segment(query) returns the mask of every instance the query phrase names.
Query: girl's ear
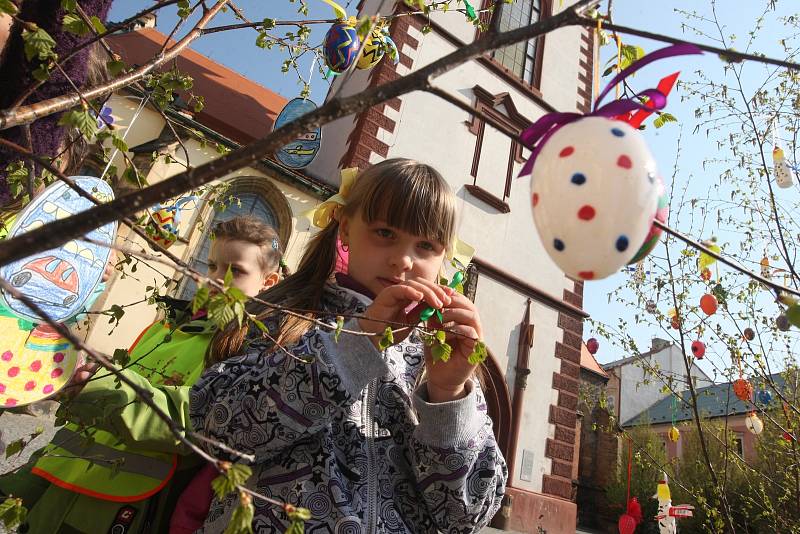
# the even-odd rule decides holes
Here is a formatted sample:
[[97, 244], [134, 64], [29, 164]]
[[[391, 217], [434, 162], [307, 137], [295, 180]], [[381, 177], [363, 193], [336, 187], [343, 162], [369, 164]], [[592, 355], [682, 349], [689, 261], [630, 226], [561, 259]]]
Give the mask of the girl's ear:
[[272, 272], [267, 276], [265, 277], [262, 287], [262, 291], [270, 288], [277, 284], [280, 279], [280, 275], [276, 272]]

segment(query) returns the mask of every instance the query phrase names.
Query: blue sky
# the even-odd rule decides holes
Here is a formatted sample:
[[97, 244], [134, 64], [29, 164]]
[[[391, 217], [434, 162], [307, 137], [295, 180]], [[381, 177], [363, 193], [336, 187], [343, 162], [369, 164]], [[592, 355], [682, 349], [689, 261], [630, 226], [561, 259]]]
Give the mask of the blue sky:
[[[719, 172], [712, 167], [703, 168], [703, 161], [714, 155], [714, 143], [702, 133], [692, 134], [696, 123], [694, 112], [697, 102], [683, 99], [680, 91], [674, 91], [666, 110], [679, 118], [680, 125], [670, 124], [660, 129], [647, 128], [644, 134], [654, 154], [669, 189], [675, 163], [678, 136], [682, 132], [682, 148], [678, 165], [681, 171], [676, 178], [677, 188], [687, 187], [688, 196], [701, 197], [707, 193], [709, 185], [718, 179]], [[279, 67], [286, 56], [283, 52], [260, 50], [254, 46], [256, 31], [244, 29], [205, 36], [192, 45], [194, 49], [260, 83], [287, 98], [296, 97], [302, 87], [294, 73], [282, 74]], [[615, 0], [614, 16], [616, 23], [677, 37], [708, 42], [682, 26], [686, 19], [677, 10], [697, 10], [704, 14], [710, 12], [710, 1], [674, 0], [662, 2], [643, 2], [639, 0]], [[638, 90], [654, 87], [660, 78], [676, 70], [682, 70], [682, 79], [692, 80], [698, 70], [723, 79], [723, 63], [711, 53], [703, 56], [690, 56], [662, 61], [646, 68], [631, 79], [631, 85]], [[609, 292], [624, 284], [627, 274], [618, 274], [605, 280], [586, 283], [584, 306], [594, 319], [613, 324], [621, 317], [631, 319], [636, 311], [607, 300]], [[725, 33], [739, 36], [742, 41], [766, 3], [760, 0], [720, 0], [717, 4], [718, 13], [726, 26]], [[282, 20], [303, 18], [297, 12], [298, 3], [285, 0], [241, 0], [237, 2], [251, 20], [257, 21], [266, 17]], [[777, 1], [777, 11], [769, 16], [752, 49], [773, 56], [780, 56], [779, 37], [785, 36], [786, 31], [779, 21], [779, 17], [791, 14], [790, 0]], [[141, 9], [142, 0], [116, 0], [108, 20], [120, 20]], [[160, 11], [158, 26], [164, 33], [171, 31], [177, 21], [176, 8], [172, 5]], [[327, 83], [316, 71], [312, 83], [312, 99], [321, 103], [327, 92]], [[319, 0], [309, 0], [310, 18], [331, 18], [332, 11]], [[762, 65], [746, 65], [745, 83], [758, 83], [767, 71]], [[648, 347], [650, 337], [664, 334], [657, 329], [639, 328], [634, 336], [640, 347]], [[597, 356], [602, 363], [624, 355], [601, 339], [601, 349]], [[648, 52], [665, 46], [656, 42], [623, 36], [624, 43], [640, 45]], [[326, 26], [316, 25], [312, 28], [311, 44], [321, 42]], [[211, 26], [238, 22], [230, 12], [219, 15]], [[300, 73], [308, 77], [310, 55], [300, 62]], [[707, 238], [713, 233], [724, 237], [724, 229], [711, 228], [708, 235], [694, 237]], [[340, 1], [355, 13], [356, 0]], [[603, 55], [615, 54], [611, 45], [603, 49]], [[660, 244], [655, 253], [663, 256], [664, 247]], [[277, 27], [273, 33], [280, 35], [287, 30]], [[586, 338], [593, 335], [591, 327], [587, 327]]]

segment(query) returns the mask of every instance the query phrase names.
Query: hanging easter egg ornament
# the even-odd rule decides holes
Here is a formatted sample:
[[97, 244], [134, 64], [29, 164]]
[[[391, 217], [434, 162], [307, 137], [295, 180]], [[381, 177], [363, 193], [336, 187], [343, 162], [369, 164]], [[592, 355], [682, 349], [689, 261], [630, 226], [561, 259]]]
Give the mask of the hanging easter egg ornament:
[[[697, 261], [698, 270], [701, 274], [702, 278], [707, 281], [711, 278], [711, 272], [709, 267], [717, 261], [715, 257], [705, 252], [701, 252]], [[716, 242], [716, 238], [712, 237], [710, 240], [702, 241], [701, 244], [714, 253], [718, 255], [721, 251], [721, 247]]]
[[753, 329], [749, 327], [748, 327], [744, 329], [743, 334], [744, 339], [748, 341], [753, 341], [755, 338], [755, 333]]
[[704, 281], [708, 281], [712, 278], [712, 273], [710, 269], [709, 268], [705, 268], [701, 270], [700, 275], [702, 280]]
[[702, 341], [696, 340], [691, 345], [691, 350], [693, 354], [696, 359], [703, 359], [706, 351], [706, 346]]
[[788, 318], [785, 314], [781, 314], [775, 319], [776, 327], [781, 331], [787, 331], [790, 329], [791, 325]]
[[668, 438], [673, 442], [678, 442], [680, 438], [680, 433], [679, 429], [675, 426], [672, 426], [668, 432]]
[[372, 68], [382, 59], [385, 53], [384, 42], [384, 35], [380, 28], [374, 28], [365, 39], [361, 55], [356, 64], [357, 68], [363, 70]]
[[[111, 249], [98, 243], [112, 244], [115, 238], [117, 223], [109, 223], [86, 234], [94, 243], [77, 239], [69, 241], [60, 247], [37, 253], [23, 259], [7, 263], [0, 268], [0, 277], [7, 279], [15, 289], [37, 304], [49, 317], [58, 322], [64, 322], [84, 311], [84, 307], [100, 283]], [[94, 203], [81, 195], [62, 182], [57, 182], [49, 186], [20, 212], [8, 232], [9, 238], [21, 235], [47, 223], [59, 220], [93, 207]], [[79, 176], [72, 178], [78, 187], [102, 203], [113, 199], [113, 191], [107, 183], [95, 177]], [[6, 292], [0, 292], [0, 304], [18, 317], [36, 323], [41, 322], [41, 318], [24, 304]]]
[[638, 109], [661, 110], [666, 104], [666, 94], [656, 89], [648, 89], [633, 98], [616, 100], [599, 107], [601, 101], [615, 85], [646, 65], [661, 58], [702, 52], [692, 45], [674, 45], [647, 55], [618, 74], [599, 95], [592, 113], [585, 115], [574, 113], [550, 113], [543, 116], [521, 134], [521, 141], [532, 151], [519, 176], [531, 175], [532, 201], [534, 221], [545, 250], [557, 266], [568, 275], [583, 280], [601, 279], [613, 274], [632, 259], [646, 242], [658, 209], [660, 194], [656, 162], [639, 131], [617, 117]]
[[[285, 145], [275, 153], [275, 157], [285, 166], [292, 169], [299, 169], [308, 166], [315, 158], [321, 148], [321, 128], [317, 127], [299, 135], [295, 140]], [[316, 109], [316, 104], [310, 100], [302, 98], [294, 98], [285, 105], [275, 121], [274, 129], [278, 129], [287, 124]]]
[[735, 380], [733, 384], [734, 393], [740, 400], [745, 401], [751, 401], [753, 394], [753, 387], [751, 383], [747, 380], [743, 378], [738, 378], [740, 379]]
[[775, 183], [781, 188], [788, 188], [792, 187], [794, 179], [794, 171], [786, 159], [783, 149], [776, 145], [773, 149], [773, 158], [775, 178]]
[[599, 341], [595, 338], [590, 338], [586, 343], [588, 352], [593, 355], [597, 353], [599, 349]]
[[769, 405], [772, 400], [772, 393], [767, 389], [766, 388], [758, 390], [757, 396], [758, 402], [765, 405]]
[[790, 442], [794, 441], [794, 436], [790, 433], [786, 431], [784, 432], [783, 432], [782, 436], [785, 441]]
[[764, 427], [763, 422], [758, 416], [755, 412], [750, 412], [745, 420], [745, 425], [748, 431], [754, 435], [758, 435], [762, 433]]
[[180, 199], [170, 206], [165, 206], [157, 205], [153, 208], [146, 226], [145, 231], [152, 240], [166, 249], [170, 248], [178, 239], [181, 215], [183, 205], [192, 200], [196, 200], [195, 196], [188, 196]]
[[657, 307], [656, 303], [652, 300], [648, 300], [645, 306], [645, 310], [649, 313], [654, 314], [657, 312]]
[[718, 307], [718, 302], [715, 296], [710, 294], [706, 294], [701, 297], [700, 302], [700, 308], [705, 314], [709, 316], [713, 315], [717, 311]]
[[357, 59], [361, 44], [356, 28], [357, 21], [354, 17], [348, 18], [345, 9], [331, 0], [321, 0], [331, 6], [339, 22], [333, 24], [326, 34], [323, 43], [323, 57], [328, 67], [333, 73], [340, 74], [346, 71]]

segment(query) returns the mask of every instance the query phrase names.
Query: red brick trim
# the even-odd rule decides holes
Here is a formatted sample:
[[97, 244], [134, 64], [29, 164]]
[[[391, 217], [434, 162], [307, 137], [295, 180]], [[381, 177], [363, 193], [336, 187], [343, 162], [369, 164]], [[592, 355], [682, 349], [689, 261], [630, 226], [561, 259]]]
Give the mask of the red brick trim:
[[[390, 146], [378, 138], [379, 130], [394, 133], [396, 126], [395, 121], [384, 113], [387, 107], [397, 111], [401, 110], [402, 98], [394, 99], [368, 109], [357, 116], [355, 125], [347, 140], [347, 148], [339, 163], [340, 168], [352, 167], [365, 168], [369, 166], [371, 157], [374, 153], [382, 158], [387, 157]], [[409, 27], [420, 31], [424, 24], [424, 20], [417, 17], [396, 17], [390, 27], [391, 36], [400, 51], [400, 65], [409, 70], [413, 65], [413, 59], [402, 51], [409, 49], [416, 50], [419, 46], [420, 42], [409, 34]], [[396, 66], [389, 58], [385, 58], [370, 71], [368, 87], [373, 87], [393, 81], [400, 77]], [[398, 11], [406, 10], [402, 4], [398, 4]]]
[[[558, 317], [558, 326], [563, 329], [562, 341], [556, 341], [554, 349], [555, 357], [561, 360], [561, 368], [559, 373], [553, 373], [552, 386], [558, 393], [557, 403], [550, 405], [549, 422], [555, 426], [554, 437], [546, 441], [545, 456], [552, 459], [551, 474], [543, 474], [542, 493], [570, 500], [574, 498], [572, 479], [575, 459], [576, 434], [580, 357], [583, 328], [582, 318], [561, 311]], [[583, 283], [575, 281], [573, 285], [573, 291], [564, 290], [564, 300], [576, 306], [582, 306]]]

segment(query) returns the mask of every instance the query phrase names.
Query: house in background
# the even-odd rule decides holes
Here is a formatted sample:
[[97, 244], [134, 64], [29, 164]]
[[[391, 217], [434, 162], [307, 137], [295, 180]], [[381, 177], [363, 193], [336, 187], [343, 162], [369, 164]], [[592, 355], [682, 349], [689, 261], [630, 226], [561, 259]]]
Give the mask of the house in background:
[[[395, 98], [355, 116], [343, 118], [322, 127], [323, 146], [316, 160], [306, 170], [319, 181], [331, 180], [344, 167], [364, 167], [391, 157], [409, 157], [429, 163], [442, 172], [458, 197], [460, 217], [459, 237], [478, 250], [468, 272], [467, 293], [478, 304], [491, 357], [488, 368], [491, 382], [489, 406], [495, 425], [495, 432], [510, 469], [506, 501], [494, 524], [523, 532], [574, 533], [576, 526], [574, 487], [578, 443], [577, 414], [584, 312], [582, 308], [584, 283], [566, 277], [549, 259], [532, 224], [529, 179], [515, 179], [528, 153], [519, 144], [468, 113], [428, 93], [417, 91]], [[484, 55], [435, 79], [436, 86], [518, 132], [549, 111], [589, 112], [591, 101], [594, 43], [592, 30], [572, 26]], [[328, 95], [349, 95], [395, 80], [472, 42], [480, 33], [457, 12], [395, 18], [389, 31], [401, 54], [398, 66], [385, 60], [369, 71], [356, 71], [336, 78]], [[498, 29], [504, 31], [532, 23], [569, 7], [573, 1], [519, 0], [512, 3], [499, 3]], [[384, 13], [388, 3], [378, 0], [363, 0], [357, 4], [360, 16]], [[396, 13], [408, 10], [402, 2], [393, 2]], [[475, 3], [476, 9], [496, 3], [490, 0]], [[430, 33], [422, 33], [430, 23]]]
[[[663, 380], [672, 378], [674, 389], [683, 390], [688, 388], [688, 381], [683, 354], [679, 346], [667, 340], [653, 337], [650, 350], [637, 356], [632, 356], [601, 365], [609, 376], [608, 389], [608, 399], [611, 412], [621, 421], [625, 422], [665, 397]], [[694, 358], [689, 356], [692, 363], [690, 376], [696, 388], [712, 385], [713, 381], [700, 367], [694, 364]]]
[[[763, 381], [754, 381], [754, 397], [752, 402], [744, 402], [734, 394], [732, 382], [701, 387], [696, 390], [697, 405], [700, 418], [712, 421], [716, 420], [725, 425], [732, 434], [734, 451], [748, 462], [753, 462], [757, 456], [757, 439], [775, 439], [774, 435], [770, 436], [767, 428], [758, 436], [748, 431], [744, 421], [750, 412], [779, 407], [780, 401], [771, 386]], [[685, 438], [694, 428], [694, 413], [691, 407], [691, 397], [689, 391], [683, 391], [673, 410], [673, 396], [667, 396], [646, 409], [627, 420], [622, 421], [623, 429], [647, 424], [663, 441], [668, 459], [680, 458], [684, 451]], [[669, 440], [667, 435], [674, 421], [682, 434], [677, 443]], [[769, 381], [782, 390], [786, 387], [783, 374], [772, 374]], [[769, 425], [773, 433], [775, 426]]]

